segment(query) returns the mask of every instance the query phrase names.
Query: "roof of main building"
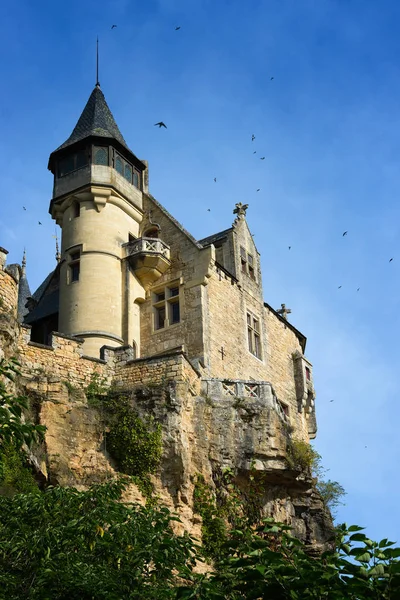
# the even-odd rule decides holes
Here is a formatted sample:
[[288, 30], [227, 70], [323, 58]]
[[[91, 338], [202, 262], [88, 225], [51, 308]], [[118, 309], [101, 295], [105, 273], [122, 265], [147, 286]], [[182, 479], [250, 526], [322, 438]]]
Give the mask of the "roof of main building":
[[231, 232], [233, 228], [232, 227], [230, 228], [222, 231], [202, 239], [198, 241], [199, 244], [204, 247], [212, 244], [220, 240], [224, 239], [227, 235], [227, 234]]

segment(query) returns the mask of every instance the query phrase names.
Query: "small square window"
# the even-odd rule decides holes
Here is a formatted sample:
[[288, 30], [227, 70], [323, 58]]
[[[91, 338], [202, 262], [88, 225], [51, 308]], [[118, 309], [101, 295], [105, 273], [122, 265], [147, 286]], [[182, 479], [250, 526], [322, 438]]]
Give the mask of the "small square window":
[[154, 329], [157, 330], [162, 329], [175, 324], [180, 323], [180, 301], [179, 296], [180, 290], [179, 285], [173, 284], [153, 293]]

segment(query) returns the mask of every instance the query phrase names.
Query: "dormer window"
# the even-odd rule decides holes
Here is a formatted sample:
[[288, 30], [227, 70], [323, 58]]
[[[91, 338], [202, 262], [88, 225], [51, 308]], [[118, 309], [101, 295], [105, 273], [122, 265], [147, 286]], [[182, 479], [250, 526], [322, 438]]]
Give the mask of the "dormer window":
[[87, 155], [86, 150], [82, 150], [78, 152], [70, 155], [60, 160], [58, 164], [58, 176], [62, 177], [72, 172], [85, 167], [88, 163], [88, 159]]

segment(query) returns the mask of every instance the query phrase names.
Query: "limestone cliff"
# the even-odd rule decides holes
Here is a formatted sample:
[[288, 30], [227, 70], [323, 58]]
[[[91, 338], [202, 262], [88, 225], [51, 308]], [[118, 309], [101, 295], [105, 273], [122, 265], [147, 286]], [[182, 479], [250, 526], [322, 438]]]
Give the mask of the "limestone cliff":
[[[159, 472], [153, 478], [154, 489], [161, 502], [179, 514], [184, 528], [196, 536], [201, 536], [201, 519], [193, 510], [194, 479], [197, 474], [202, 474], [206, 482], [213, 486], [215, 477], [223, 469], [230, 468], [236, 473], [238, 486], [246, 486], [251, 469], [263, 474], [263, 513], [290, 524], [298, 536], [317, 549], [333, 535], [331, 519], [309, 477], [296, 470], [289, 470], [286, 461], [287, 428], [282, 426], [282, 416], [274, 409], [272, 391], [261, 398], [242, 400], [216, 396], [184, 394], [172, 381], [164, 385], [152, 386], [136, 385], [120, 391], [130, 396], [132, 404], [141, 415], [153, 415], [163, 428], [163, 455]], [[115, 465], [107, 452], [105, 441], [105, 425], [101, 408], [90, 407], [83, 392], [75, 388], [68, 390], [65, 384], [53, 377], [24, 375], [20, 380], [21, 389], [27, 393], [36, 409], [38, 421], [47, 427], [44, 451], [33, 459], [42, 478], [49, 483], [84, 488], [93, 483], [105, 481], [116, 474]], [[144, 499], [133, 483], [126, 498], [143, 503]]]

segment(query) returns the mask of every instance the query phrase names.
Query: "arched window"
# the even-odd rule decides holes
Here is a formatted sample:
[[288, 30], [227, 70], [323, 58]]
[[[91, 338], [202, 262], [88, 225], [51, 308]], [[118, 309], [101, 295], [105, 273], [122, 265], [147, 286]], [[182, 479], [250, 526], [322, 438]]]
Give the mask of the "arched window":
[[108, 158], [108, 148], [106, 147], [96, 147], [94, 151], [94, 164], [108, 166], [109, 163]]
[[131, 183], [132, 183], [132, 166], [127, 163], [125, 163], [124, 170], [124, 175], [125, 179]]
[[115, 160], [115, 167], [116, 171], [123, 175], [124, 171], [123, 166], [123, 162], [120, 156], [117, 156]]

